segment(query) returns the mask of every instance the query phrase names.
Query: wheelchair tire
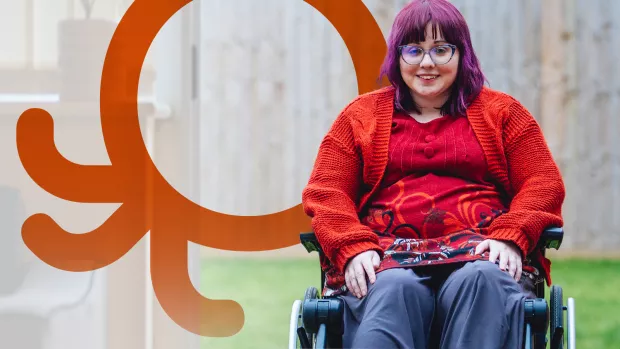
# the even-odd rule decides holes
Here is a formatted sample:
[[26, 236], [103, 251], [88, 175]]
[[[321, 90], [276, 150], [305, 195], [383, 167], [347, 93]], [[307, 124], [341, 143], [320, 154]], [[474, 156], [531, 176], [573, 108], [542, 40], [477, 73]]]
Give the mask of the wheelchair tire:
[[317, 288], [313, 287], [308, 287], [305, 293], [304, 300], [309, 299], [315, 299], [319, 298], [318, 296], [318, 292]]
[[[308, 287], [305, 292], [304, 299], [304, 304], [306, 300], [315, 299], [319, 298], [319, 293], [316, 287]], [[311, 333], [307, 333], [308, 342], [310, 343], [312, 347], [314, 347], [316, 336], [316, 334]]]
[[550, 349], [563, 349], [564, 345], [564, 321], [563, 291], [561, 287], [555, 285], [551, 287], [550, 294], [550, 314], [551, 312], [550, 321]]

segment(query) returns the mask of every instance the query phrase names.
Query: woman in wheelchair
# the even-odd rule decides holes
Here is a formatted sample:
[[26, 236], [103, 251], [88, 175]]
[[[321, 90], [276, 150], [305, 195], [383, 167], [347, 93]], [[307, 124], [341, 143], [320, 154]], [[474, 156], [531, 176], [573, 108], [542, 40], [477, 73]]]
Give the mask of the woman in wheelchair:
[[550, 285], [550, 262], [534, 249], [542, 231], [549, 226], [562, 226], [561, 208], [565, 195], [563, 180], [538, 124], [525, 107], [512, 97], [484, 86], [485, 78], [473, 49], [467, 24], [459, 11], [447, 0], [414, 0], [397, 15], [388, 40], [388, 51], [380, 72], [390, 80], [390, 86], [358, 96], [343, 109], [322, 141], [310, 179], [303, 193], [303, 204], [325, 256], [321, 261], [326, 278], [322, 296], [340, 295], [345, 302], [343, 346], [358, 348], [425, 348], [433, 344], [442, 348], [522, 348], [524, 336], [524, 300], [533, 297], [533, 281], [544, 277]]

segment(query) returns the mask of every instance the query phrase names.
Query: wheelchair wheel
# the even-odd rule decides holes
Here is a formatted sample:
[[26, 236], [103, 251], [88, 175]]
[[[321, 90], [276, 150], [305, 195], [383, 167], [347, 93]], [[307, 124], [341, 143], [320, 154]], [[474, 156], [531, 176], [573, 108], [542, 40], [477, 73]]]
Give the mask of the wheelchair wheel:
[[550, 340], [551, 338], [550, 347], [552, 349], [563, 349], [564, 345], [564, 315], [563, 292], [561, 287], [555, 285], [551, 287], [550, 296]]
[[[317, 288], [313, 287], [308, 287], [305, 292], [304, 299], [304, 304], [306, 300], [316, 299], [319, 298], [319, 294]], [[316, 339], [316, 335], [311, 333], [307, 333], [308, 342], [310, 343], [312, 347], [314, 347], [315, 339]]]
[[319, 298], [318, 290], [314, 287], [310, 287], [305, 291], [304, 300], [295, 300], [292, 309], [289, 327], [289, 342], [288, 349], [311, 349], [315, 347], [316, 339], [316, 333], [310, 333], [303, 322], [303, 318], [304, 306], [308, 300], [311, 300]]

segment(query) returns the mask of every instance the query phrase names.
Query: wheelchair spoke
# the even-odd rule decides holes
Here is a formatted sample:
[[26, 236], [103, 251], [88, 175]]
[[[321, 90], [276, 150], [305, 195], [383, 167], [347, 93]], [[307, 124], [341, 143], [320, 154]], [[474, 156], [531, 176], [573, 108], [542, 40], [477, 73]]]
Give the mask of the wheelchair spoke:
[[327, 349], [327, 341], [326, 324], [322, 323], [319, 328], [317, 335], [315, 346], [316, 349]]
[[527, 323], [526, 326], [525, 349], [533, 349], [532, 346], [532, 338], [531, 327], [530, 323]]

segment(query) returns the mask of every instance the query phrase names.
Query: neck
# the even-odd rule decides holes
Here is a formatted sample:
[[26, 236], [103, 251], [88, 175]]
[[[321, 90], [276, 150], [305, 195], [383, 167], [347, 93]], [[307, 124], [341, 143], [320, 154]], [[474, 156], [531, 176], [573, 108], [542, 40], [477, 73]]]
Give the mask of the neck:
[[412, 93], [412, 97], [414, 102], [422, 114], [429, 113], [438, 113], [440, 108], [445, 104], [449, 97], [449, 93], [447, 92], [439, 96], [429, 97], [419, 96]]

